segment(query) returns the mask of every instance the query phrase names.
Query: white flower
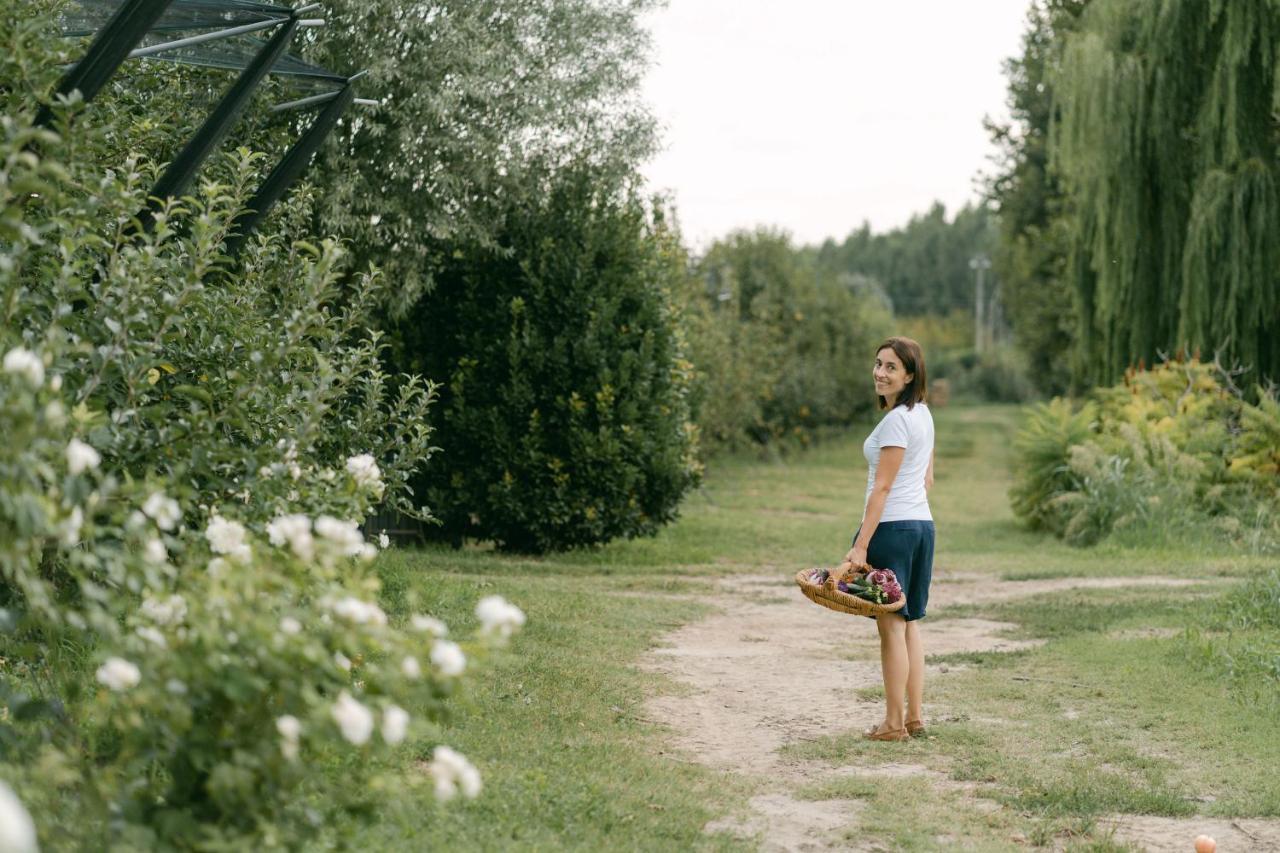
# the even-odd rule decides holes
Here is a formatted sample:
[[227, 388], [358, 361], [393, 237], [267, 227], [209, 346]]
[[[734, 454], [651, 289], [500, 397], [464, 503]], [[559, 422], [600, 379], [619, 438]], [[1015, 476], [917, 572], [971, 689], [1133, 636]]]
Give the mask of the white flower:
[[84, 516], [82, 509], [76, 505], [71, 511], [67, 518], [63, 520], [59, 526], [62, 543], [68, 546], [73, 546], [79, 542]]
[[217, 577], [226, 572], [230, 565], [227, 560], [221, 557], [214, 557], [207, 563], [207, 571], [211, 577]]
[[362, 561], [368, 563], [376, 559], [379, 550], [371, 543], [366, 543], [361, 546], [361, 549], [359, 555]]
[[382, 493], [384, 485], [381, 479], [381, 472], [372, 455], [368, 454], [360, 454], [349, 458], [346, 462], [346, 470], [353, 478], [359, 488], [366, 488], [378, 495]]
[[168, 556], [166, 548], [161, 540], [153, 537], [146, 544], [144, 550], [144, 557], [148, 562], [160, 564], [166, 561]]
[[180, 623], [184, 620], [187, 613], [187, 604], [181, 596], [175, 594], [163, 600], [159, 600], [149, 597], [145, 598], [139, 608], [140, 614], [159, 625], [167, 625]]
[[350, 671], [352, 664], [351, 660], [339, 651], [335, 651], [333, 658], [336, 665], [341, 669], [346, 671]]
[[526, 623], [526, 618], [523, 612], [500, 596], [493, 595], [481, 599], [474, 610], [482, 625], [481, 633], [487, 636], [496, 637], [504, 640]]
[[73, 437], [66, 447], [66, 456], [68, 463], [68, 470], [73, 475], [77, 475], [87, 470], [99, 468], [101, 456], [92, 446]]
[[6, 373], [24, 376], [33, 387], [38, 387], [43, 383], [45, 372], [43, 362], [37, 354], [21, 347], [16, 347], [6, 354], [3, 361], [3, 368]]
[[351, 596], [347, 596], [334, 603], [331, 608], [335, 615], [339, 616], [355, 624], [368, 624], [387, 625], [387, 618], [385, 613], [378, 605], [362, 601]]
[[277, 729], [281, 736], [289, 740], [297, 740], [301, 732], [301, 723], [294, 715], [284, 715], [276, 719], [276, 725]]
[[258, 474], [260, 478], [266, 479], [271, 477], [273, 473], [272, 468], [268, 466], [263, 466], [259, 468]]
[[317, 518], [315, 522], [315, 532], [323, 539], [337, 547], [340, 553], [345, 556], [356, 556], [360, 554], [364, 543], [357, 523], [353, 521], [344, 521], [325, 515]]
[[478, 771], [466, 758], [449, 747], [444, 745], [435, 747], [432, 761], [427, 768], [435, 781], [435, 794], [440, 801], [452, 800], [460, 787], [465, 797], [475, 798], [481, 790], [481, 781]]
[[282, 738], [281, 747], [282, 754], [290, 761], [296, 760], [298, 755], [299, 739], [302, 729], [300, 721], [292, 715], [284, 715], [276, 719], [276, 727]]
[[174, 500], [165, 496], [163, 492], [155, 492], [148, 497], [142, 508], [143, 513], [152, 518], [162, 530], [172, 530], [181, 519], [181, 511], [178, 503]]
[[465, 656], [458, 644], [445, 640], [435, 642], [430, 654], [430, 658], [433, 664], [446, 676], [454, 676], [461, 675], [465, 668], [466, 662]]
[[11, 788], [5, 782], [0, 782], [0, 851], [7, 853], [37, 853], [38, 849], [36, 832], [33, 820], [29, 813]]
[[406, 735], [410, 717], [407, 711], [395, 705], [388, 705], [384, 712], [382, 731], [382, 736], [386, 743], [394, 745], [403, 741]]
[[280, 626], [281, 631], [287, 635], [296, 635], [301, 632], [302, 627], [299, 621], [292, 617], [287, 616], [281, 619]]
[[50, 378], [50, 389], [56, 393], [61, 391], [63, 380], [61, 375], [55, 375]]
[[344, 690], [340, 694], [331, 711], [332, 717], [339, 727], [344, 738], [354, 745], [361, 745], [368, 741], [374, 727], [374, 717], [372, 712], [358, 701], [353, 698]]
[[167, 648], [167, 642], [164, 634], [154, 627], [150, 626], [140, 626], [135, 629], [137, 634], [143, 639], [151, 643], [160, 648]]
[[304, 514], [293, 514], [278, 517], [267, 525], [269, 540], [275, 546], [289, 545], [298, 558], [309, 561], [314, 557], [314, 541], [311, 530], [311, 520]]
[[391, 541], [389, 537], [385, 532], [380, 533], [378, 539], [378, 546], [382, 549], [387, 549], [391, 546]]
[[421, 668], [417, 659], [411, 656], [407, 656], [402, 660], [401, 667], [402, 672], [408, 679], [416, 679], [420, 677], [421, 673]]
[[135, 686], [140, 682], [141, 676], [139, 668], [134, 664], [126, 660], [116, 657], [109, 657], [96, 672], [96, 680], [114, 691], [121, 691]]
[[175, 678], [171, 678], [166, 683], [166, 690], [171, 694], [177, 696], [184, 695], [189, 691], [185, 683]]
[[243, 562], [248, 560], [251, 554], [249, 544], [245, 541], [247, 532], [244, 526], [238, 522], [225, 519], [216, 515], [210, 519], [205, 531], [205, 536], [209, 543], [211, 550], [218, 554], [222, 554]]
[[411, 617], [411, 627], [416, 631], [430, 634], [435, 637], [442, 637], [448, 634], [448, 629], [446, 623], [434, 617], [420, 614], [416, 614]]

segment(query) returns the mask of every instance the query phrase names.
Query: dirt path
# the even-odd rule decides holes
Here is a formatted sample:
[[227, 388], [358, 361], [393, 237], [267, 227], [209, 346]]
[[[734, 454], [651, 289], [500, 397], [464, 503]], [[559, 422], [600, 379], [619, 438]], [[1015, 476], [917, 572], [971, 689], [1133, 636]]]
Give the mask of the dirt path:
[[[690, 688], [684, 695], [660, 695], [647, 702], [650, 719], [669, 726], [675, 746], [693, 761], [760, 781], [760, 793], [750, 800], [747, 814], [732, 814], [708, 824], [707, 832], [726, 831], [747, 840], [757, 838], [763, 851], [881, 850], [881, 846], [844, 837], [859, 821], [860, 801], [813, 801], [793, 797], [795, 789], [851, 773], [887, 776], [909, 773], [940, 789], [960, 790], [976, 809], [1001, 809], [971, 783], [961, 783], [921, 766], [893, 764], [862, 768], [836, 768], [783, 755], [780, 748], [829, 733], [848, 732], [880, 720], [881, 702], [859, 698], [858, 690], [881, 684], [874, 627], [830, 612], [802, 599], [788, 573], [735, 576], [732, 585], [718, 582], [729, 597], [717, 613], [673, 632], [641, 662], [642, 668], [667, 675]], [[1034, 644], [999, 636], [1013, 625], [981, 619], [942, 618], [928, 626], [927, 654], [991, 650], [1010, 651]], [[1001, 583], [999, 597], [1006, 599], [1065, 589], [1187, 585], [1190, 581], [1159, 577], [1133, 578], [1072, 578]], [[1146, 838], [1148, 850], [1184, 849], [1187, 829], [1167, 820], [1158, 828], [1145, 818], [1113, 820], [1118, 839]], [[987, 576], [938, 573], [930, 601], [930, 614], [944, 615], [947, 607], [972, 602]], [[1280, 845], [1280, 829], [1259, 824], [1243, 830], [1221, 820], [1220, 851], [1258, 849], [1258, 838]], [[930, 667], [928, 678], [946, 677], [946, 667]], [[1179, 840], [1177, 847], [1149, 843], [1159, 837]], [[832, 633], [849, 638], [839, 649], [831, 646]], [[947, 716], [947, 708], [927, 708], [934, 719]]]

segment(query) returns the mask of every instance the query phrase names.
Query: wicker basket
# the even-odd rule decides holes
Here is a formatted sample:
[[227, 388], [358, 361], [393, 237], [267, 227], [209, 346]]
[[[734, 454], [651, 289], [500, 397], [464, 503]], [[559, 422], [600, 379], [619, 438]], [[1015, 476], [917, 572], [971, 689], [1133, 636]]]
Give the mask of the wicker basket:
[[[809, 599], [815, 603], [835, 611], [848, 614], [874, 617], [880, 614], [896, 612], [905, 606], [905, 595], [892, 604], [880, 604], [840, 591], [836, 587], [837, 581], [851, 576], [854, 572], [852, 565], [847, 563], [831, 573], [826, 583], [817, 583], [810, 578], [811, 569], [803, 569], [796, 574], [796, 581], [802, 593]], [[872, 570], [868, 567], [860, 572]]]

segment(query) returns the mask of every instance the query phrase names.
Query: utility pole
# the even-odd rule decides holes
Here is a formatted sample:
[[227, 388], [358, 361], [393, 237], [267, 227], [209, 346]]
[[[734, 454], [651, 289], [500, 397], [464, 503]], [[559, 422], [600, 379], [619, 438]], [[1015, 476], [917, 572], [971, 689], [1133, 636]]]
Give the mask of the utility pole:
[[984, 281], [985, 271], [991, 268], [991, 263], [987, 255], [975, 255], [969, 262], [970, 268], [976, 272], [975, 308], [975, 352], [982, 353], [985, 347], [985, 314]]

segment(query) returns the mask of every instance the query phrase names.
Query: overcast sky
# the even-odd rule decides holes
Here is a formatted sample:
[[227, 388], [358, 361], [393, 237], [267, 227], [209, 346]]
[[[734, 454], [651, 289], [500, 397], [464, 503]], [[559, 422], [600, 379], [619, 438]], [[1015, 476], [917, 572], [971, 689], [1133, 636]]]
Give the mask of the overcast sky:
[[983, 116], [1007, 117], [1002, 61], [1018, 52], [1028, 0], [669, 0], [668, 7], [647, 17], [654, 37], [654, 62], [645, 83], [645, 94], [663, 126], [665, 150], [644, 169], [651, 185], [673, 193], [686, 239], [697, 249], [736, 228], [766, 224], [784, 227], [801, 243], [817, 243], [829, 236], [842, 238], [866, 219], [877, 232], [898, 226], [940, 199], [950, 213], [977, 196], [973, 179], [994, 150], [982, 125]]

